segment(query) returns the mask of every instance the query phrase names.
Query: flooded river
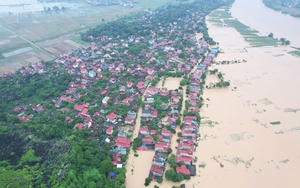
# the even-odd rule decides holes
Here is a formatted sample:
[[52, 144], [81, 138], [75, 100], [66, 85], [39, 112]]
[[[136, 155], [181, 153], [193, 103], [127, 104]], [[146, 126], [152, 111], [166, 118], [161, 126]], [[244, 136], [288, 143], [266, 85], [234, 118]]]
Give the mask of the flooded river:
[[264, 35], [268, 35], [270, 32], [274, 32], [274, 37], [279, 38], [285, 38], [291, 41], [292, 46], [300, 47], [300, 18], [293, 17], [287, 14], [283, 14], [279, 11], [275, 11], [265, 6], [262, 2], [262, 0], [236, 0], [231, 9], [232, 16], [237, 19], [243, 23], [252, 27], [259, 31]]
[[[300, 91], [299, 77], [300, 67], [300, 58], [287, 53], [293, 49], [289, 47], [266, 47], [252, 48], [235, 29], [214, 25], [208, 21], [209, 35], [220, 43], [220, 47], [226, 52], [218, 55], [216, 61], [246, 60], [246, 63], [223, 65], [213, 65], [210, 69], [216, 68], [223, 73], [226, 80], [230, 80], [231, 86], [226, 89], [204, 89], [205, 106], [201, 109], [202, 122], [200, 130], [201, 138], [198, 148], [198, 158], [207, 164], [205, 168], [200, 170], [200, 177], [192, 178], [190, 185], [197, 184], [197, 187], [208, 187], [212, 188], [227, 187], [241, 187], [245, 188], [260, 187], [267, 187], [280, 188], [284, 187], [295, 188], [300, 187], [300, 181], [296, 174], [300, 174], [300, 152], [296, 143], [300, 143], [300, 101], [299, 97]], [[294, 46], [299, 43], [299, 37], [296, 33], [300, 30], [297, 19], [266, 8], [259, 0], [236, 0], [232, 8], [232, 16], [264, 34], [272, 31], [277, 37], [285, 37], [292, 41]], [[276, 25], [273, 26], [272, 19], [276, 20]], [[285, 22], [289, 24], [289, 28], [284, 27]]]

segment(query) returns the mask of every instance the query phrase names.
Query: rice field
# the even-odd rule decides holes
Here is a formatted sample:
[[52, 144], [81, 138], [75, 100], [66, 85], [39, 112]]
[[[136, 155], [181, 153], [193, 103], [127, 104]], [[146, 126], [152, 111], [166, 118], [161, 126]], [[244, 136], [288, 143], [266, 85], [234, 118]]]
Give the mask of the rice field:
[[137, 11], [141, 10], [141, 9], [118, 6], [111, 6], [107, 7], [93, 6], [89, 5], [82, 1], [83, 2], [77, 2], [77, 4], [71, 8], [64, 11], [48, 13], [41, 11], [24, 13], [0, 14], [0, 25], [5, 28], [0, 27], [0, 72], [11, 70], [15, 70], [21, 67], [35, 62], [37, 59], [41, 61], [47, 61], [53, 59], [49, 55], [30, 44], [28, 41], [50, 52], [52, 55], [57, 56], [70, 50], [87, 44], [80, 39], [80, 33], [90, 28], [100, 24], [104, 21], [108, 21], [115, 18]]

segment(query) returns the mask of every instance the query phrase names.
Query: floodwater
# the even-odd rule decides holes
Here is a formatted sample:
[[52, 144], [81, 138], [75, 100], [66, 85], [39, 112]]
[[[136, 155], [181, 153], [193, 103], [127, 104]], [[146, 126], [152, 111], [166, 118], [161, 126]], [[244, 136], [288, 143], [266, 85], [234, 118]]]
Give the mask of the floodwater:
[[137, 151], [138, 157], [134, 157], [134, 152], [130, 151], [129, 157], [126, 168], [127, 169], [126, 176], [126, 187], [131, 188], [139, 188], [144, 187], [144, 184], [145, 180], [148, 176], [151, 168], [152, 162], [153, 156], [154, 158], [155, 152], [153, 151]]
[[60, 8], [64, 6], [65, 7], [75, 6], [76, 4], [68, 2], [63, 2], [45, 3], [39, 2], [36, 0], [9, 0], [11, 1], [4, 0], [0, 0], [0, 13], [4, 13], [6, 14], [11, 13], [15, 14], [22, 13], [26, 13], [39, 11], [43, 11], [45, 6], [47, 9], [48, 7], [52, 8], [52, 7], [56, 6]]
[[160, 80], [156, 86], [158, 88], [162, 88], [160, 89], [166, 88], [168, 90], [174, 90], [179, 88], [180, 86], [180, 82], [182, 79], [183, 78], [169, 77], [165, 79], [165, 81], [162, 79]]
[[274, 32], [274, 37], [281, 38], [285, 38], [291, 41], [292, 46], [300, 47], [300, 34], [299, 36], [300, 28], [300, 18], [293, 17], [289, 15], [281, 13], [282, 12], [275, 11], [265, 6], [262, 2], [262, 0], [236, 0], [231, 9], [232, 16], [236, 18], [243, 23], [252, 27], [259, 31], [264, 35], [268, 35], [270, 32]]
[[[246, 63], [223, 65], [213, 65], [210, 69], [216, 68], [224, 74], [225, 80], [230, 80], [231, 86], [226, 89], [204, 89], [205, 106], [201, 109], [202, 123], [200, 130], [201, 138], [197, 152], [198, 160], [207, 164], [205, 168], [196, 170], [200, 176], [194, 177], [186, 184], [189, 186], [217, 188], [222, 187], [241, 187], [245, 188], [262, 187], [268, 187], [279, 188], [284, 187], [295, 188], [300, 187], [300, 181], [298, 177], [300, 173], [300, 151], [297, 144], [300, 140], [300, 90], [299, 75], [300, 69], [299, 58], [289, 55], [290, 47], [271, 47], [249, 48], [250, 46], [235, 29], [218, 27], [208, 22], [209, 35], [220, 43], [220, 47], [224, 50], [225, 54], [219, 54], [215, 61], [247, 60]], [[277, 122], [274, 126], [271, 122]], [[247, 48], [248, 53], [243, 49]], [[250, 24], [254, 28], [260, 30]]]
[[[264, 187], [282, 188], [283, 187], [296, 188], [300, 187], [300, 181], [299, 177], [300, 171], [300, 151], [298, 145], [300, 141], [300, 82], [299, 84], [300, 59], [287, 53], [293, 49], [289, 47], [268, 47], [252, 48], [235, 29], [218, 27], [208, 22], [209, 35], [220, 43], [220, 47], [226, 52], [217, 56], [216, 61], [241, 61], [246, 60], [246, 62], [226, 65], [211, 65], [211, 71], [216, 68], [224, 74], [224, 79], [232, 82], [229, 88], [204, 89], [205, 106], [201, 109], [202, 123], [200, 129], [201, 138], [196, 153], [197, 158], [197, 175], [188, 181], [183, 181], [188, 188], [203, 187], [215, 188], [224, 187], [241, 187], [245, 188]], [[181, 184], [165, 181], [158, 187], [167, 188]], [[217, 81], [216, 76], [207, 76], [207, 84]], [[201, 163], [206, 163], [206, 168], [198, 168]], [[254, 26], [250, 26], [263, 32]], [[272, 122], [277, 122], [273, 126]]]

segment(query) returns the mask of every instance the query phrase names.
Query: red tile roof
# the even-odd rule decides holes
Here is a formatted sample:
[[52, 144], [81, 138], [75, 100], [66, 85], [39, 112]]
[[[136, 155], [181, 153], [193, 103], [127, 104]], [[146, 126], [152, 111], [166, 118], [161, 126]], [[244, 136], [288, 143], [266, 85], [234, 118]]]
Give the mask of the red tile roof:
[[112, 112], [106, 116], [106, 118], [112, 121], [113, 120], [117, 117], [117, 116], [118, 115], [113, 112]]
[[176, 171], [177, 173], [181, 173], [185, 175], [190, 175], [190, 170], [188, 169], [187, 168], [185, 165], [181, 165], [181, 166], [176, 167]]
[[159, 174], [162, 174], [164, 170], [160, 167], [158, 165], [154, 165], [154, 163], [151, 167], [151, 171]]
[[80, 130], [81, 129], [85, 126], [84, 125], [83, 123], [79, 123], [75, 124], [76, 125], [72, 128], [75, 129], [76, 129], [77, 126]]
[[106, 133], [110, 135], [113, 133], [113, 128], [114, 127], [110, 126], [106, 129]]
[[127, 148], [131, 147], [130, 146], [130, 142], [131, 144], [130, 139], [127, 138], [122, 136], [118, 136], [116, 139], [116, 144], [114, 145], [119, 146], [121, 146]]

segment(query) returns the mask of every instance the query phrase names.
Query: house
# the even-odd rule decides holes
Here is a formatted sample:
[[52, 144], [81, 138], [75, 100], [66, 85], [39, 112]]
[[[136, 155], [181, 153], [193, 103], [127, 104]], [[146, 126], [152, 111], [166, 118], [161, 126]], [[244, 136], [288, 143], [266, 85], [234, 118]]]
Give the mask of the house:
[[18, 117], [21, 122], [23, 122], [27, 121], [33, 117], [33, 114], [29, 114], [28, 116], [24, 117], [24, 113], [25, 112], [21, 113], [21, 116], [19, 113]]
[[66, 116], [65, 119], [66, 122], [72, 122], [73, 120], [70, 116]]
[[184, 175], [190, 175], [190, 171], [191, 170], [187, 169], [186, 165], [182, 165], [177, 167], [176, 168], [176, 172], [179, 173], [183, 174]]
[[79, 128], [77, 129], [81, 129], [84, 128], [84, 124], [82, 123], [76, 123], [73, 128], [74, 129]]
[[89, 77], [93, 78], [94, 77], [97, 75], [96, 72], [94, 72], [93, 70], [88, 72]]
[[167, 156], [166, 154], [162, 153], [156, 153], [153, 158], [152, 163], [152, 164], [162, 167], [166, 164]]
[[115, 147], [116, 146], [121, 146], [125, 148], [129, 148], [131, 143], [130, 141], [131, 140], [126, 137], [120, 136], [119, 135], [116, 139]]
[[143, 145], [138, 147], [137, 146], [136, 150], [143, 151], [147, 151], [148, 149], [148, 147]]
[[145, 83], [141, 81], [139, 81], [136, 86], [137, 86], [137, 87], [139, 90], [144, 89], [147, 87], [143, 84]]
[[183, 131], [182, 134], [183, 137], [192, 137], [196, 136], [196, 133], [190, 130], [186, 131]]
[[71, 88], [66, 92], [69, 94], [75, 94], [77, 89], [75, 88]]
[[152, 116], [153, 117], [155, 118], [158, 117], [158, 111], [156, 110], [154, 110]]
[[127, 86], [128, 88], [132, 88], [132, 87], [134, 83], [130, 81], [127, 81]]
[[155, 151], [160, 151], [166, 153], [169, 147], [169, 144], [165, 142], [159, 142], [155, 144]]
[[112, 112], [106, 116], [108, 122], [112, 122], [112, 123], [116, 122], [116, 120], [117, 114], [116, 114], [113, 112]]
[[121, 154], [116, 152], [111, 152], [111, 156], [112, 162], [114, 165], [118, 165], [117, 164], [122, 162], [121, 158]]
[[151, 109], [147, 108], [148, 109], [143, 109], [142, 112], [142, 117], [152, 117], [152, 113]]
[[197, 117], [195, 116], [185, 116], [184, 120], [197, 120]]
[[150, 130], [150, 133], [151, 135], [156, 134], [156, 130]]
[[37, 105], [33, 107], [32, 106], [32, 110], [33, 110], [39, 113], [39, 112], [43, 112], [46, 108], [44, 108], [39, 104]]
[[193, 160], [193, 158], [192, 157], [182, 156], [183, 157], [176, 156], [176, 163], [180, 162], [184, 162], [184, 164], [189, 165], [191, 165]]
[[83, 110], [77, 115], [82, 116], [80, 115], [86, 116], [88, 112], [89, 109], [87, 108], [83, 108]]
[[128, 116], [125, 118], [125, 122], [123, 123], [131, 125], [134, 124], [134, 118]]
[[152, 164], [151, 168], [150, 172], [151, 170], [151, 172], [154, 176], [158, 176], [162, 177], [163, 176], [163, 172], [164, 172], [163, 168], [159, 167], [158, 165]]
[[152, 136], [148, 135], [150, 136], [147, 136], [143, 138], [142, 137], [142, 141], [143, 145], [146, 145], [155, 144], [155, 141]]
[[192, 120], [190, 119], [185, 119], [184, 124], [185, 125], [189, 126], [192, 125]]
[[127, 114], [127, 116], [132, 118], [135, 119], [136, 117], [136, 112], [132, 111], [128, 111]]
[[149, 135], [149, 130], [147, 126], [143, 126], [145, 127], [140, 127], [139, 133], [143, 135]]
[[146, 98], [145, 103], [149, 104], [154, 103], [155, 103], [155, 99], [153, 98]]
[[149, 87], [147, 91], [149, 93], [152, 95], [154, 95], [158, 93], [158, 89], [156, 87], [152, 86], [153, 87]]
[[194, 150], [194, 143], [193, 145], [192, 140], [189, 140], [188, 143], [179, 143], [178, 145], [178, 149], [183, 149]]
[[172, 132], [164, 128], [162, 128], [162, 132], [161, 130], [163, 136], [171, 138], [170, 137], [172, 136]]
[[185, 156], [188, 157], [193, 157], [193, 151], [191, 150], [185, 149], [187, 150], [178, 150], [176, 154], [176, 156], [181, 157]]
[[102, 100], [102, 104], [106, 106], [107, 106], [107, 103], [110, 98], [108, 96], [104, 97], [104, 99]]
[[172, 114], [171, 118], [170, 116], [170, 121], [174, 123], [178, 120], [178, 117], [176, 115]]
[[81, 111], [85, 108], [88, 108], [89, 107], [89, 103], [84, 103], [79, 105], [77, 104], [74, 105], [74, 109], [78, 110], [76, 111]]
[[165, 91], [161, 90], [159, 91], [159, 95], [166, 96], [168, 96], [170, 94], [169, 91]]
[[114, 152], [119, 153], [122, 155], [126, 155], [127, 153], [127, 152], [126, 148], [125, 148], [121, 146], [116, 146], [118, 147], [114, 147], [114, 148], [110, 150], [110, 152]]
[[112, 135], [113, 131], [113, 127], [111, 126], [109, 126], [106, 130], [106, 134], [111, 135]]
[[171, 102], [178, 103], [179, 103], [180, 99], [180, 97], [178, 96], [172, 96], [171, 98]]

